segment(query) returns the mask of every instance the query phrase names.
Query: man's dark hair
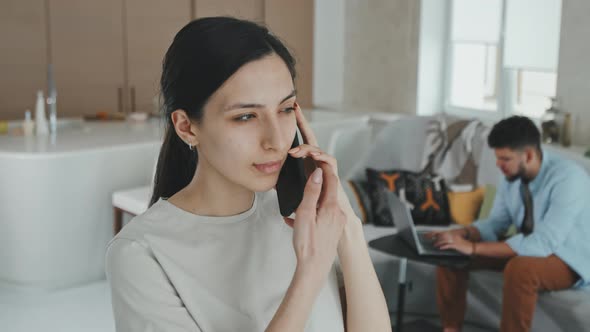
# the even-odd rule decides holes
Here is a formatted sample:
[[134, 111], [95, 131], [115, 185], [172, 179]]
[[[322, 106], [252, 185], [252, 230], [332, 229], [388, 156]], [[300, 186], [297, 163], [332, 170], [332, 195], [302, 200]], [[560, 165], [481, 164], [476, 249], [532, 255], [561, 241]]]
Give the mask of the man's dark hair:
[[538, 152], [541, 152], [540, 137], [540, 133], [537, 127], [529, 118], [522, 116], [513, 116], [500, 121], [494, 125], [488, 137], [488, 145], [492, 148], [509, 148], [513, 150], [521, 150], [527, 147], [532, 147], [536, 148]]

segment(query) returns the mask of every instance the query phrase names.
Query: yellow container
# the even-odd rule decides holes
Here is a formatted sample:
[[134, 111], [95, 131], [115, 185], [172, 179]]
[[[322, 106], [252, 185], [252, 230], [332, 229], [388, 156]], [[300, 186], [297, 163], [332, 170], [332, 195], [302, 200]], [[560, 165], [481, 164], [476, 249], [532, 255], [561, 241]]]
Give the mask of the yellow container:
[[7, 134], [8, 130], [8, 121], [0, 121], [0, 134]]

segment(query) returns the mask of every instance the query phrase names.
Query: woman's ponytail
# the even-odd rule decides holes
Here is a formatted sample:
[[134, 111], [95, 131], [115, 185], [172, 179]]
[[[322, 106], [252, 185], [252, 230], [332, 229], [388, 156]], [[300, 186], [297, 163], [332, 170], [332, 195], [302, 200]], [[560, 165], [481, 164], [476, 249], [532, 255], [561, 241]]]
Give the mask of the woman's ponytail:
[[194, 176], [198, 160], [198, 155], [195, 148], [190, 149], [188, 145], [182, 141], [175, 131], [171, 121], [168, 121], [164, 139], [159, 155], [157, 163], [156, 172], [154, 176], [154, 187], [149, 206], [155, 203], [162, 197], [167, 198], [173, 195], [180, 190], [188, 185]]

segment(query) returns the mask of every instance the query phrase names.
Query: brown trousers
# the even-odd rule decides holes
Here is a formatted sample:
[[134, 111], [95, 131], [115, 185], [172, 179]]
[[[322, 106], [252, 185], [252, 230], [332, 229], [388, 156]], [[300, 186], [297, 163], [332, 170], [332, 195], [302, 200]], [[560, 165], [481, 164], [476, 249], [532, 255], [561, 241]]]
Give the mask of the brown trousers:
[[530, 330], [534, 311], [538, 296], [538, 292], [547, 290], [551, 291], [570, 288], [580, 277], [560, 259], [555, 254], [545, 258], [518, 256], [508, 259], [500, 259], [479, 257], [474, 258], [470, 266], [464, 269], [454, 269], [443, 267], [437, 267], [437, 304], [441, 317], [443, 328], [462, 328], [466, 307], [466, 300], [469, 272], [473, 270], [490, 270], [503, 271], [504, 278], [501, 327], [500, 331], [507, 332], [516, 331], [521, 332]]

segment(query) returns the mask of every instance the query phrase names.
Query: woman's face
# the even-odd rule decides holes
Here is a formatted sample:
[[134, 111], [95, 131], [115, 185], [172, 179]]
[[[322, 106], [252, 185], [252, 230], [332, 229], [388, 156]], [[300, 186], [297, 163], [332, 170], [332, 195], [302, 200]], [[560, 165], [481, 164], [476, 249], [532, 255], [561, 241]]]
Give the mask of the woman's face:
[[235, 73], [213, 94], [205, 105], [202, 121], [197, 124], [198, 132], [198, 142], [199, 164], [206, 163], [198, 166], [206, 168], [208, 174], [214, 172], [233, 183], [257, 192], [266, 191], [275, 187], [280, 170], [286, 158], [296, 133], [296, 120], [294, 111], [295, 93], [291, 75], [283, 60], [274, 53], [256, 61], [245, 64]]

